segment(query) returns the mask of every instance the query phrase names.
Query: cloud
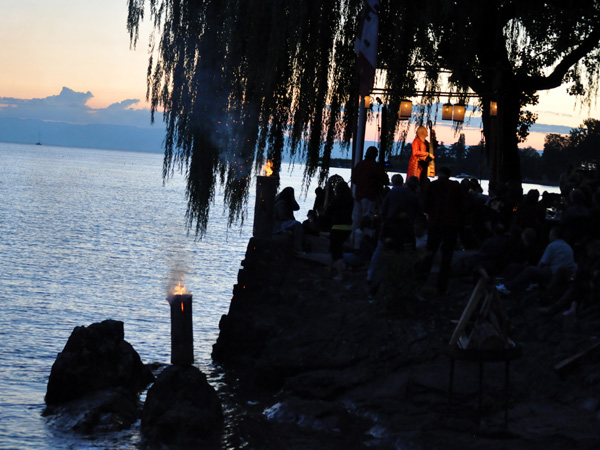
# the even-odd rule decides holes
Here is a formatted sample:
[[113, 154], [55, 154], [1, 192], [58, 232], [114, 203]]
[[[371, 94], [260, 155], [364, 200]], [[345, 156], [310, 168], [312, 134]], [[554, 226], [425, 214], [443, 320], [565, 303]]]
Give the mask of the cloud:
[[122, 110], [127, 109], [136, 104], [140, 102], [136, 99], [127, 99], [129, 100], [124, 100], [118, 103], [114, 103], [110, 105], [107, 109], [108, 110]]
[[[60, 94], [43, 98], [23, 99], [0, 97], [0, 118], [11, 118], [28, 119], [84, 125], [91, 124], [103, 124], [126, 125], [146, 128], [150, 128], [150, 112], [145, 109], [133, 109], [132, 106], [140, 102], [136, 99], [129, 99], [109, 105], [108, 107], [95, 109], [87, 106], [87, 102], [95, 96], [90, 92], [78, 92], [64, 86]], [[156, 117], [159, 123], [160, 117]]]
[[530, 131], [535, 132], [546, 134], [552, 133], [561, 134], [569, 134], [574, 127], [560, 125], [542, 124], [535, 123], [531, 126]]
[[549, 116], [553, 116], [563, 118], [567, 118], [571, 119], [574, 118], [578, 118], [579, 116], [573, 113], [558, 112], [546, 110], [535, 111], [538, 115], [544, 114]]
[[76, 108], [80, 107], [84, 107], [88, 100], [93, 99], [93, 95], [89, 90], [87, 93], [77, 92], [65, 87], [64, 86], [60, 94], [55, 96], [50, 96], [43, 99], [32, 99], [31, 101], [33, 105], [43, 106], [72, 107]]
[[[136, 99], [129, 99], [114, 103], [103, 109], [93, 109], [88, 113], [94, 116], [94, 123], [101, 123], [127, 125], [135, 126], [143, 128], [147, 128], [151, 126], [151, 118], [149, 109], [135, 109], [132, 107], [140, 102]], [[162, 116], [157, 113], [155, 118], [156, 122], [153, 128], [161, 127], [162, 120]]]

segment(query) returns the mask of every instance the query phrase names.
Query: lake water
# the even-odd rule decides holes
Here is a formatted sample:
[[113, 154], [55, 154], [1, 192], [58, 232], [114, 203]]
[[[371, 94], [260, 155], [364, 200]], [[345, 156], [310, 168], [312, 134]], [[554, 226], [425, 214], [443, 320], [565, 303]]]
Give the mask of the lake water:
[[[0, 143], [0, 306], [0, 449], [133, 449], [139, 441], [139, 424], [127, 431], [100, 436], [92, 439], [59, 429], [41, 415], [49, 372], [56, 356], [63, 348], [74, 327], [112, 319], [124, 321], [126, 340], [132, 344], [145, 363], [170, 361], [170, 326], [169, 307], [165, 297], [174, 275], [183, 275], [186, 286], [194, 294], [193, 307], [194, 344], [196, 364], [214, 384], [220, 381], [209, 356], [217, 336], [219, 318], [228, 311], [233, 286], [251, 234], [254, 199], [250, 197], [249, 222], [228, 230], [220, 194], [212, 208], [208, 231], [201, 242], [188, 234], [185, 225], [185, 179], [179, 174], [163, 185], [161, 154], [5, 144]], [[281, 186], [291, 185], [300, 193], [302, 181], [302, 166], [296, 166], [295, 171], [283, 170]], [[312, 195], [298, 197], [301, 208], [295, 218], [303, 220], [313, 200]], [[349, 169], [333, 169], [336, 173], [348, 180]]]
[[[162, 185], [162, 154], [125, 152], [8, 144], [0, 144], [0, 299], [2, 311], [0, 317], [0, 449], [133, 448], [139, 437], [136, 430], [94, 441], [53, 429], [41, 416], [48, 377], [56, 356], [62, 349], [75, 326], [86, 325], [109, 318], [124, 321], [126, 337], [144, 361], [170, 363], [170, 319], [166, 291], [173, 274], [184, 274], [184, 282], [193, 295], [195, 359], [201, 370], [211, 373], [210, 353], [217, 336], [219, 317], [227, 312], [234, 284], [252, 229], [252, 222], [228, 230], [220, 196], [213, 207], [208, 231], [202, 242], [186, 232], [184, 216], [186, 208], [184, 176], [177, 175]], [[282, 182], [300, 187], [301, 175], [283, 175]]]

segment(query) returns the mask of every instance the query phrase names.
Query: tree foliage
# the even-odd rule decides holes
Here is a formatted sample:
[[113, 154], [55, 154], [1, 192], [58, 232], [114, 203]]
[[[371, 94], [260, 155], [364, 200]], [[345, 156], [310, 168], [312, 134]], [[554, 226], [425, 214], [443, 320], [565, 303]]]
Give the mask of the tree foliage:
[[[353, 137], [358, 112], [356, 56], [353, 50], [363, 0], [129, 0], [128, 29], [134, 46], [137, 40], [140, 21], [149, 15], [154, 27], [151, 43], [147, 83], [152, 112], [163, 109], [167, 127], [163, 173], [166, 178], [177, 169], [187, 172], [188, 224], [203, 234], [217, 185], [223, 186], [230, 223], [243, 218], [251, 177], [261, 166], [265, 157], [272, 160], [278, 173], [285, 148], [305, 165], [306, 178], [318, 173], [321, 183], [327, 177], [330, 158], [335, 141], [348, 147]], [[424, 88], [423, 107], [415, 117], [421, 123], [433, 118], [444, 71], [451, 71], [450, 82], [457, 100], [465, 100], [468, 89], [479, 95], [491, 177], [500, 181], [520, 180], [518, 136], [524, 136], [535, 117], [523, 109], [537, 100], [536, 91], [570, 83], [571, 92], [588, 100], [596, 96], [598, 87], [598, 44], [600, 40], [599, 0], [585, 0], [569, 5], [557, 1], [471, 0], [425, 0], [421, 2], [381, 1], [378, 64], [389, 110], [382, 122], [383, 153], [390, 157], [398, 127], [397, 112], [401, 98], [413, 95], [418, 86]], [[499, 117], [491, 119], [488, 107], [490, 99], [498, 99]]]
[[543, 170], [545, 174], [549, 177], [551, 181], [558, 181], [560, 175], [565, 169], [569, 165], [573, 167], [580, 167], [583, 163], [600, 162], [600, 121], [593, 119], [586, 119], [579, 127], [571, 130], [569, 136], [554, 134], [550, 134], [546, 136], [542, 158]]
[[[584, 103], [597, 96], [598, 88], [600, 25], [600, 2], [592, 0], [567, 4], [557, 1], [521, 1], [489, 0], [483, 1], [466, 1], [440, 2], [437, 14], [432, 22], [433, 33], [439, 37], [437, 65], [452, 70], [451, 81], [463, 88], [468, 87], [479, 95], [490, 166], [490, 181], [495, 182], [520, 182], [521, 176], [518, 145], [527, 135], [529, 126], [536, 121], [536, 116], [524, 108], [528, 105], [536, 105], [537, 91], [551, 89], [569, 82], [573, 93], [583, 96]], [[498, 117], [490, 117], [489, 108], [491, 99], [498, 102]]]
[[[153, 39], [148, 70], [148, 94], [153, 112], [163, 108], [167, 127], [165, 146], [164, 175], [168, 176], [176, 168], [187, 171], [188, 220], [201, 234], [205, 229], [217, 181], [223, 185], [230, 223], [242, 217], [252, 172], [261, 166], [265, 156], [274, 161], [275, 171], [279, 170], [284, 146], [306, 162], [306, 177], [313, 176], [321, 159], [328, 161], [335, 140], [341, 137], [345, 143], [350, 141], [357, 108], [346, 107], [354, 98], [355, 83], [353, 41], [361, 6], [361, 1], [340, 1], [176, 0], [129, 0], [128, 28], [134, 45], [137, 38], [140, 22], [148, 11], [158, 37]], [[326, 177], [326, 164], [320, 177]]]

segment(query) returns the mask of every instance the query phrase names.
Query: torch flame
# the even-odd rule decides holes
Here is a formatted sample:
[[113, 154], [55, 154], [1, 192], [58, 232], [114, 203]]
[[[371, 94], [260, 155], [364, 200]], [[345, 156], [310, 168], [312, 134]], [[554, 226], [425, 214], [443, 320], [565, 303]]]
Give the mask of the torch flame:
[[179, 281], [178, 285], [174, 287], [173, 287], [172, 291], [173, 295], [183, 295], [188, 293], [187, 289], [186, 289], [185, 285], [181, 286], [181, 281]]
[[273, 173], [273, 162], [269, 160], [268, 159], [263, 167], [263, 170], [265, 174], [265, 176], [270, 177]]

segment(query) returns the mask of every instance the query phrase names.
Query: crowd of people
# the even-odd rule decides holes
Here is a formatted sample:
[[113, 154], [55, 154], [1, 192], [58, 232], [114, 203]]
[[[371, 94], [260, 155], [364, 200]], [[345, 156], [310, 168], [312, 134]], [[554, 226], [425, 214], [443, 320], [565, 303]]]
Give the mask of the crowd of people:
[[330, 178], [325, 186], [315, 189], [315, 202], [303, 224], [293, 218], [293, 211], [299, 209], [291, 188], [285, 188], [277, 197], [275, 207], [275, 232], [287, 229], [292, 233], [295, 251], [302, 252], [302, 236], [308, 234], [329, 234], [332, 274], [334, 279], [342, 281], [345, 268], [366, 268], [368, 290], [374, 294], [381, 285], [389, 258], [403, 258], [416, 255], [414, 276], [422, 284], [428, 283], [432, 266], [439, 265], [435, 284], [439, 294], [448, 293], [452, 275], [469, 275], [497, 280], [497, 290], [505, 296], [535, 289], [548, 312], [575, 312], [578, 305], [597, 301], [600, 270], [600, 177], [596, 171], [569, 169], [561, 179], [561, 193], [542, 193], [534, 188], [524, 194], [508, 185], [498, 184], [487, 195], [475, 178], [463, 178], [460, 182], [455, 180], [447, 167], [437, 168], [437, 177], [431, 180], [411, 175], [406, 180], [399, 174], [392, 175], [390, 188], [387, 174], [376, 160], [378, 151], [371, 146], [353, 172], [352, 185], [337, 175]]

